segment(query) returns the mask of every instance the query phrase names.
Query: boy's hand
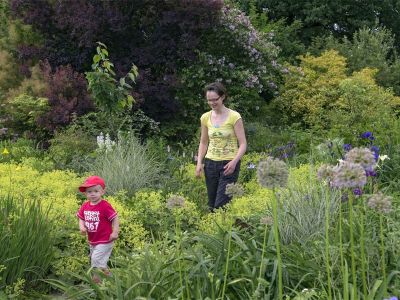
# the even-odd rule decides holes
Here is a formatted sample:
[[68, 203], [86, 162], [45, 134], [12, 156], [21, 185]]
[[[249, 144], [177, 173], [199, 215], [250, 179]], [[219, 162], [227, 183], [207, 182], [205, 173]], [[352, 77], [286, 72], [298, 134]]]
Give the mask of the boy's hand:
[[113, 241], [117, 239], [118, 237], [118, 233], [112, 232], [109, 238], [109, 241]]
[[86, 235], [87, 231], [87, 228], [86, 227], [82, 227], [80, 228], [80, 232], [82, 235]]

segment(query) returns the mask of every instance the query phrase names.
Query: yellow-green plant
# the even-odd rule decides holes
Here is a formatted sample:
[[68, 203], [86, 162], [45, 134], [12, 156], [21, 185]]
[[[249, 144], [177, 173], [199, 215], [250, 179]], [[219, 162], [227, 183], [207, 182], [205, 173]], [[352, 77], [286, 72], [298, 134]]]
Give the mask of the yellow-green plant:
[[[354, 138], [356, 134], [369, 129], [373, 130], [377, 135], [384, 134], [388, 126], [394, 119], [394, 115], [400, 104], [400, 98], [395, 96], [392, 91], [383, 88], [377, 85], [374, 77], [377, 71], [372, 69], [364, 69], [351, 75], [347, 74], [346, 60], [335, 51], [330, 50], [317, 57], [310, 55], [301, 57], [300, 67], [289, 67], [289, 72], [285, 77], [283, 92], [276, 102], [289, 123], [298, 122], [317, 131], [322, 130], [331, 131], [331, 135], [349, 138]], [[352, 124], [351, 128], [346, 124]]]

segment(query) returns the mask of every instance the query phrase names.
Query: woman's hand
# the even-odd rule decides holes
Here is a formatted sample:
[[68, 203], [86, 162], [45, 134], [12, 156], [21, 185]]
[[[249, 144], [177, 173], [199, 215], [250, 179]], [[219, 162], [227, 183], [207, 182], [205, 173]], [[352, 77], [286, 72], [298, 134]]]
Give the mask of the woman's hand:
[[195, 176], [199, 178], [200, 178], [203, 172], [203, 166], [202, 164], [198, 164], [196, 165]]
[[235, 171], [237, 163], [237, 161], [233, 160], [229, 162], [224, 166], [224, 175], [227, 176], [231, 174]]

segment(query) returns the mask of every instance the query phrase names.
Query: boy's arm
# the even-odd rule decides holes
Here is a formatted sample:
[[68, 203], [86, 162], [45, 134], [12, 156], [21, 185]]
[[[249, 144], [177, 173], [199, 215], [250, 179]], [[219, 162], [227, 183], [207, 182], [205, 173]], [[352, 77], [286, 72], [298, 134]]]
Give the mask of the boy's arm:
[[119, 220], [117, 215], [112, 221], [112, 224], [113, 230], [110, 236], [109, 240], [112, 241], [116, 240], [118, 238], [119, 230]]
[[79, 218], [79, 225], [80, 233], [83, 235], [85, 235], [87, 231], [87, 228], [86, 228], [84, 220], [83, 220]]

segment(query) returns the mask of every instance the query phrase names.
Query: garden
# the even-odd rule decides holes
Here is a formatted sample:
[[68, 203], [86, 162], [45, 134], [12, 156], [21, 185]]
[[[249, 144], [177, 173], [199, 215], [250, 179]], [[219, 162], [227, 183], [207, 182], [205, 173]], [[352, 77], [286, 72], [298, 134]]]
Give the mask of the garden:
[[[400, 60], [399, 4], [366, 0], [363, 5], [343, 0], [330, 3], [323, 1], [226, 0], [118, 1], [76, 0], [62, 1], [40, 0], [1, 0], [0, 5], [0, 299], [288, 299], [396, 300], [400, 295]], [[203, 87], [214, 81], [222, 82], [228, 90], [228, 106], [242, 115], [247, 141], [247, 153], [242, 157], [238, 183], [228, 185], [225, 192], [233, 198], [226, 206], [211, 212], [207, 206], [207, 192], [204, 177], [196, 178], [195, 173], [200, 135], [200, 116], [209, 109]], [[100, 175], [106, 182], [106, 198], [118, 213], [120, 229], [109, 263], [110, 275], [91, 268], [87, 238], [80, 234], [76, 213], [86, 198], [77, 188], [90, 175]]]

